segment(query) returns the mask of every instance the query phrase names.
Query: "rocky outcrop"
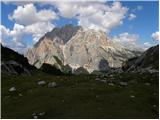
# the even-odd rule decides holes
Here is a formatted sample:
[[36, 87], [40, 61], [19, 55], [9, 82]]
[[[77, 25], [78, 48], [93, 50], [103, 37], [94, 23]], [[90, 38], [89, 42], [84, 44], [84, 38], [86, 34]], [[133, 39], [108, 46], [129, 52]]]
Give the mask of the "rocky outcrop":
[[66, 25], [66, 26], [59, 28], [54, 28], [51, 32], [47, 33], [36, 43], [32, 49], [29, 49], [27, 53], [26, 52], [26, 56], [28, 59], [30, 64], [35, 66], [39, 69], [43, 64], [44, 63], [48, 64], [55, 65], [61, 70], [67, 65], [68, 66], [72, 69], [72, 73], [74, 73], [77, 69], [82, 67], [90, 73], [94, 71], [107, 71], [111, 68], [115, 68], [120, 67], [122, 66], [122, 62], [137, 55], [134, 51], [129, 50], [122, 46], [117, 43], [115, 43], [107, 38], [105, 33], [101, 31], [97, 31], [92, 29], [85, 29], [79, 26]]
[[132, 58], [123, 63], [123, 70], [126, 71], [130, 71], [145, 72], [149, 72], [153, 73], [154, 72], [158, 72], [159, 68], [159, 45], [155, 45], [157, 46], [152, 47], [147, 50], [139, 57]]
[[28, 62], [27, 58], [26, 58], [22, 55], [21, 55], [14, 51], [8, 48], [4, 47], [1, 44], [1, 72], [4, 73], [8, 74], [23, 75], [31, 75], [31, 71], [35, 69], [35, 67], [31, 66]]

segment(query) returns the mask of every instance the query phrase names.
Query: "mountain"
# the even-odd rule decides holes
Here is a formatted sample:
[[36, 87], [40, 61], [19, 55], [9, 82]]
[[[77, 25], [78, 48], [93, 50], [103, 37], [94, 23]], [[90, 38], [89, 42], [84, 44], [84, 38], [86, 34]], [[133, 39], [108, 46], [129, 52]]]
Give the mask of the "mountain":
[[22, 55], [21, 55], [14, 51], [6, 47], [3, 47], [1, 44], [1, 72], [9, 74], [13, 74], [20, 75], [20, 74], [25, 75], [29, 75], [31, 74], [31, 70], [34, 70], [35, 68], [35, 67], [30, 65], [28, 62], [27, 58], [26, 58]]
[[80, 26], [66, 25], [64, 26], [59, 28], [55, 28], [50, 32], [46, 33], [33, 47], [32, 49], [29, 49], [25, 55], [27, 57], [30, 64], [35, 66], [39, 69], [43, 64], [44, 63], [57, 66], [61, 71], [66, 65], [70, 67], [72, 71], [72, 73], [79, 71], [78, 67], [79, 68], [86, 69], [81, 71], [83, 71], [88, 70], [86, 71], [90, 73], [94, 71], [109, 71], [111, 67], [112, 68], [116, 68], [121, 67], [123, 62], [128, 59], [136, 56], [139, 55], [139, 52], [135, 53], [137, 52], [130, 50], [123, 46], [110, 40], [108, 40], [105, 33], [101, 31], [98, 31], [91, 29], [84, 28]]
[[123, 63], [123, 69], [126, 71], [137, 71], [142, 70], [146, 69], [144, 70], [149, 70], [154, 69], [158, 71], [159, 69], [159, 45], [155, 45], [157, 46], [152, 47], [147, 50], [139, 57], [135, 57], [130, 59]]

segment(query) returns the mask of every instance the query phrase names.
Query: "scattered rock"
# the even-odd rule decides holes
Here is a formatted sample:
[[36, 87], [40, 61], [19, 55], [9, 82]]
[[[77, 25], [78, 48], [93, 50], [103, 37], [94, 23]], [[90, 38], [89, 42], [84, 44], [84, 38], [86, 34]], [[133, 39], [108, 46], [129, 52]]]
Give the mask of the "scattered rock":
[[13, 92], [17, 90], [16, 89], [15, 87], [11, 87], [9, 90], [9, 92]]
[[34, 119], [38, 119], [38, 116], [33, 116]]
[[120, 82], [120, 85], [123, 86], [127, 86], [129, 84], [126, 82]]
[[39, 116], [44, 116], [45, 114], [45, 112], [41, 112], [40, 114], [39, 112]]
[[57, 87], [57, 83], [55, 82], [50, 82], [48, 83], [48, 87], [51, 87], [49, 88], [53, 87]]
[[109, 75], [109, 77], [113, 77], [113, 75]]
[[150, 86], [150, 83], [145, 83], [145, 85]]
[[106, 83], [108, 81], [104, 80], [99, 80], [102, 82]]
[[33, 113], [32, 116], [36, 116], [36, 113]]
[[21, 92], [20, 94], [19, 92], [19, 96], [22, 96]]
[[38, 119], [38, 117], [36, 113], [33, 113], [32, 115], [34, 119]]
[[153, 107], [157, 107], [157, 105], [153, 105]]
[[114, 86], [114, 83], [108, 83], [109, 86]]
[[101, 79], [99, 78], [94, 79], [97, 81], [98, 81]]
[[133, 95], [130, 96], [131, 98], [135, 98], [135, 96]]
[[46, 83], [46, 82], [42, 80], [43, 81], [38, 81], [38, 83], [36, 84], [41, 85], [45, 85]]

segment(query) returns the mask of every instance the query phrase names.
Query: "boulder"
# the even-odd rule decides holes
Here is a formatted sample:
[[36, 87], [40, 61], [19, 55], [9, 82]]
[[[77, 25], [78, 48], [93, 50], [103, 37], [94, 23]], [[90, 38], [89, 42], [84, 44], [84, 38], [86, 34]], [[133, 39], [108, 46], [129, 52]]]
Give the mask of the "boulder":
[[52, 88], [53, 87], [57, 87], [57, 83], [55, 82], [49, 82], [48, 85], [48, 87]]
[[43, 80], [40, 81], [39, 80], [37, 84], [40, 85], [45, 85], [47, 83]]
[[129, 84], [126, 82], [120, 82], [119, 84], [122, 86], [127, 86]]
[[16, 89], [15, 87], [11, 87], [9, 90], [9, 92], [13, 92], [17, 90]]

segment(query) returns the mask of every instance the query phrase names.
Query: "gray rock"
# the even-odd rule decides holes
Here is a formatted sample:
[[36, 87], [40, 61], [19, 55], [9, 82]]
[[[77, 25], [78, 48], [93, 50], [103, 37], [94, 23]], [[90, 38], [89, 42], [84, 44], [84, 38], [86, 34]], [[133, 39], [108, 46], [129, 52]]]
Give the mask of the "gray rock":
[[33, 116], [34, 119], [38, 119], [38, 116]]
[[126, 82], [120, 82], [119, 84], [122, 86], [127, 86], [129, 84]]
[[43, 80], [40, 81], [39, 80], [37, 84], [40, 85], [45, 85], [47, 83]]
[[48, 85], [48, 87], [52, 88], [53, 87], [57, 87], [58, 86], [56, 82], [49, 82]]
[[109, 86], [114, 86], [114, 84], [112, 83], [108, 83]]
[[39, 116], [44, 116], [45, 114], [45, 112], [41, 112], [40, 114], [39, 112]]
[[16, 89], [15, 87], [11, 87], [9, 90], [9, 92], [13, 92], [17, 90]]
[[[106, 72], [110, 70], [110, 67], [120, 67], [122, 66], [122, 62], [126, 61], [127, 59], [136, 56], [136, 53], [121, 45], [121, 44], [114, 41], [108, 39], [105, 32], [85, 28], [78, 26], [71, 26], [71, 25], [66, 27], [66, 26], [59, 28], [55, 28], [50, 32], [46, 33], [34, 46], [33, 48], [28, 50], [28, 51], [25, 55], [28, 59], [29, 63], [39, 68], [43, 65], [44, 62], [53, 65], [57, 65], [59, 69], [63, 70], [62, 69], [64, 65], [68, 65], [72, 68], [72, 73], [74, 73], [77, 69], [82, 67], [90, 73], [94, 72], [95, 71], [99, 71]], [[62, 65], [57, 62], [57, 60], [52, 56], [56, 56], [62, 64]], [[122, 72], [119, 69], [118, 72]]]
[[152, 84], [148, 83], [145, 83], [145, 85], [150, 86]]
[[131, 98], [135, 98], [135, 96], [134, 95], [130, 95]]
[[157, 105], [153, 105], [153, 107], [157, 107]]
[[97, 78], [94, 80], [99, 81], [100, 81], [100, 78]]
[[107, 81], [105, 80], [99, 80], [102, 82], [107, 83]]

